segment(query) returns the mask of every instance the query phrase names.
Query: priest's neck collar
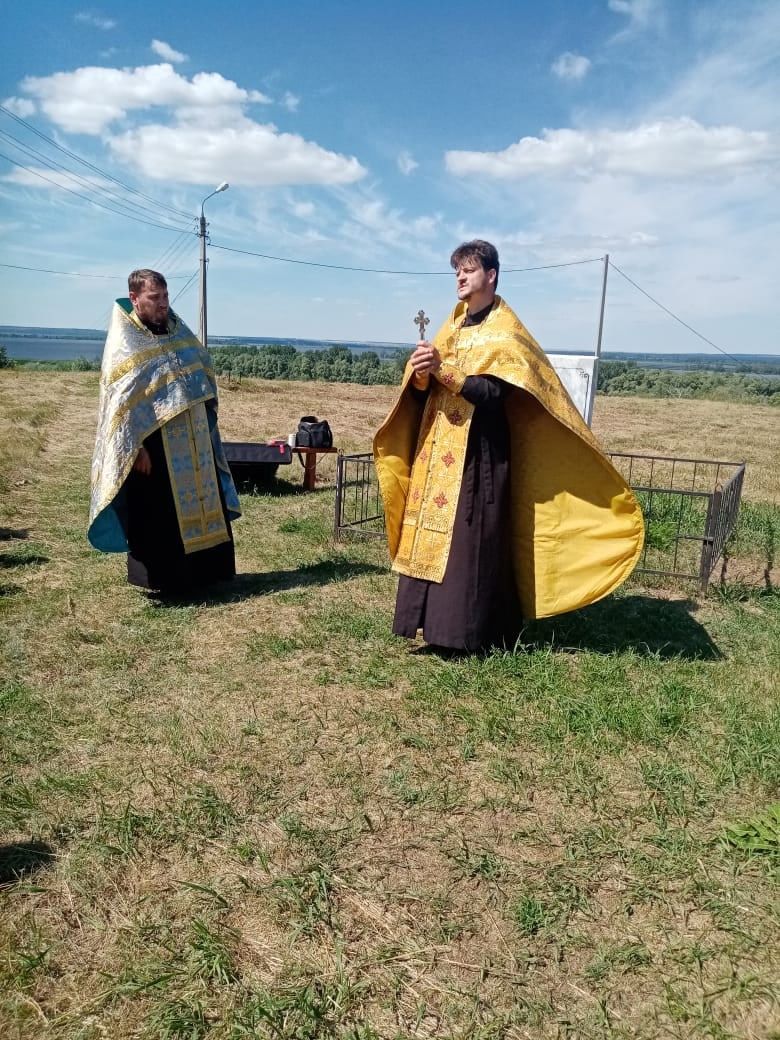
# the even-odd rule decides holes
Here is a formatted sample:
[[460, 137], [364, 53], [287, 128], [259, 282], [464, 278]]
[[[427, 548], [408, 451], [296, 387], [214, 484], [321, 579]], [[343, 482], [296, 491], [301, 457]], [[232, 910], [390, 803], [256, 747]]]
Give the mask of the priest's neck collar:
[[480, 324], [487, 316], [493, 307], [495, 302], [495, 297], [487, 306], [472, 314], [470, 310], [468, 313], [463, 323], [466, 326], [470, 326]]

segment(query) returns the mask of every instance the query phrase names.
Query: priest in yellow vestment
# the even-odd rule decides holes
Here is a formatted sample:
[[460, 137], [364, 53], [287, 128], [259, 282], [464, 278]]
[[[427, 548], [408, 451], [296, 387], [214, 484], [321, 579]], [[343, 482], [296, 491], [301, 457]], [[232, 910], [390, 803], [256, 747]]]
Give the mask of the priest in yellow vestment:
[[642, 551], [644, 531], [641, 510], [632, 492], [599, 447], [541, 348], [496, 290], [499, 258], [492, 244], [476, 239], [457, 248], [452, 257], [459, 301], [431, 344], [421, 340], [408, 363], [398, 401], [375, 436], [374, 453], [385, 512], [387, 539], [394, 569], [400, 576], [394, 627], [395, 634], [413, 636], [421, 628], [426, 642], [451, 649], [472, 650], [513, 641], [522, 619], [547, 617], [581, 607], [608, 595], [629, 576]]

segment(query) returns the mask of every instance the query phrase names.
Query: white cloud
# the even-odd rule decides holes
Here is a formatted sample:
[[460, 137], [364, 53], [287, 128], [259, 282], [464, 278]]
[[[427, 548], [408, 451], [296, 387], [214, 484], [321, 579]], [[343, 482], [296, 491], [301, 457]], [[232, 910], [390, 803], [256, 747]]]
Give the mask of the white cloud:
[[[258, 91], [245, 89], [217, 73], [200, 72], [188, 80], [167, 63], [130, 68], [85, 67], [44, 77], [27, 77], [21, 85], [56, 125], [69, 132], [102, 135], [114, 155], [148, 177], [180, 183], [206, 184], [226, 178], [237, 185], [254, 186], [309, 184], [328, 185], [351, 184], [367, 173], [356, 158], [335, 153], [297, 135], [280, 132], [275, 125], [257, 123], [246, 115], [243, 109], [252, 102], [271, 103], [269, 98]], [[108, 129], [131, 112], [162, 108], [173, 109], [173, 123], [166, 126], [162, 120], [107, 134]], [[296, 106], [298, 100], [288, 93], [285, 97], [287, 108]]]
[[396, 251], [402, 250], [404, 254], [412, 253], [419, 258], [430, 246], [431, 240], [440, 230], [441, 222], [439, 215], [425, 215], [411, 217], [401, 209], [388, 206], [385, 200], [369, 193], [364, 195], [353, 195], [345, 200], [349, 218], [342, 226], [337, 237], [348, 240], [365, 255], [375, 252], [377, 245], [389, 247]]
[[151, 45], [151, 50], [165, 61], [176, 64], [187, 61], [189, 56], [176, 50], [166, 42], [157, 39], [153, 39]]
[[290, 207], [293, 214], [300, 219], [308, 218], [314, 215], [315, 207], [313, 203], [309, 201], [301, 201], [297, 202], [293, 202]]
[[609, 40], [610, 44], [622, 43], [633, 40], [641, 33], [661, 29], [665, 22], [665, 13], [662, 0], [608, 0], [608, 8], [614, 13], [626, 16], [626, 21], [623, 28], [613, 35]]
[[608, 8], [613, 12], [626, 15], [635, 26], [646, 26], [657, 12], [659, 7], [658, 0], [608, 0]]
[[225, 179], [238, 186], [264, 186], [306, 184], [333, 185], [354, 183], [367, 173], [356, 158], [340, 155], [294, 134], [282, 133], [272, 124], [262, 125], [239, 115], [227, 126], [224, 121], [202, 122], [183, 121], [174, 126], [148, 124], [109, 138], [108, 143], [115, 156], [136, 168], [145, 176], [153, 179], [203, 185]]
[[281, 105], [290, 112], [297, 112], [300, 102], [300, 98], [289, 91], [286, 91], [281, 100]]
[[29, 99], [11, 96], [3, 101], [3, 105], [15, 115], [24, 118], [35, 113], [36, 109], [34, 102]]
[[74, 20], [78, 23], [83, 24], [106, 31], [110, 30], [116, 27], [116, 21], [114, 20], [89, 11], [75, 13]]
[[397, 164], [401, 173], [407, 176], [417, 168], [419, 164], [414, 159], [408, 151], [402, 151], [397, 158]]
[[129, 111], [169, 106], [191, 106], [205, 109], [228, 105], [240, 106], [249, 102], [269, 103], [269, 99], [258, 91], [245, 89], [216, 73], [198, 73], [190, 80], [176, 72], [169, 63], [133, 68], [82, 67], [72, 72], [61, 72], [45, 77], [26, 77], [21, 84], [22, 90], [36, 98], [46, 115], [61, 128], [69, 132], [98, 135], [110, 124], [120, 119]]
[[479, 175], [490, 178], [513, 180], [544, 174], [571, 174], [591, 176], [601, 173], [660, 179], [679, 178], [735, 172], [775, 161], [780, 157], [780, 144], [777, 137], [764, 131], [748, 131], [732, 126], [705, 127], [691, 118], [678, 118], [643, 124], [626, 131], [560, 129], [542, 131], [541, 137], [525, 137], [500, 152], [449, 151], [445, 156], [446, 169], [458, 176]]
[[780, 129], [780, 107], [777, 102], [780, 84], [777, 68], [777, 41], [780, 36], [780, 3], [757, 8], [754, 17], [747, 19], [737, 10], [715, 9], [701, 12], [697, 17], [695, 43], [698, 60], [686, 64], [679, 79], [670, 83], [668, 89], [651, 103], [648, 114], [653, 118], [662, 117], [670, 113], [683, 112], [705, 123], [737, 123], [755, 129]]
[[560, 78], [566, 80], [579, 80], [583, 79], [591, 67], [591, 62], [587, 57], [570, 52], [564, 52], [555, 61], [551, 67], [551, 71]]

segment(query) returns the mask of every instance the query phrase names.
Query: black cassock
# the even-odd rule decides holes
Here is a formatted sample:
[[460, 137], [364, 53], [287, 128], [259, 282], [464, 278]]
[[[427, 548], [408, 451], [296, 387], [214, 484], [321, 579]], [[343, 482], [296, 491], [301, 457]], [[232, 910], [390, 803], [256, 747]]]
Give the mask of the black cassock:
[[[493, 376], [467, 376], [460, 394], [475, 407], [469, 431], [463, 477], [446, 570], [441, 584], [400, 575], [393, 628], [394, 634], [413, 638], [421, 628], [426, 642], [435, 646], [472, 651], [495, 645], [512, 646], [519, 632], [521, 617], [509, 549], [510, 499], [510, 446], [509, 429], [503, 403], [510, 386]], [[411, 390], [424, 398], [428, 391]]]
[[213, 547], [188, 554], [184, 551], [161, 433], [158, 429], [144, 440], [144, 444], [151, 458], [152, 470], [148, 476], [132, 470], [124, 485], [124, 517], [129, 550], [127, 560], [128, 580], [131, 584], [171, 594], [193, 592], [203, 585], [235, 576], [234, 542], [221, 489], [219, 494], [230, 540]]

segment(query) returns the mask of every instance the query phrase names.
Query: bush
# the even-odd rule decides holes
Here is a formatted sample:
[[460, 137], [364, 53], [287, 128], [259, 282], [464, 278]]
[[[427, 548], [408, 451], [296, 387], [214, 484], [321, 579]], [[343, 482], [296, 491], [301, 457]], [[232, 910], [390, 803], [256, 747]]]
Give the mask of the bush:
[[80, 356], [71, 363], [71, 371], [84, 372], [96, 370], [99, 370], [101, 364], [97, 361], [92, 361], [82, 356]]

